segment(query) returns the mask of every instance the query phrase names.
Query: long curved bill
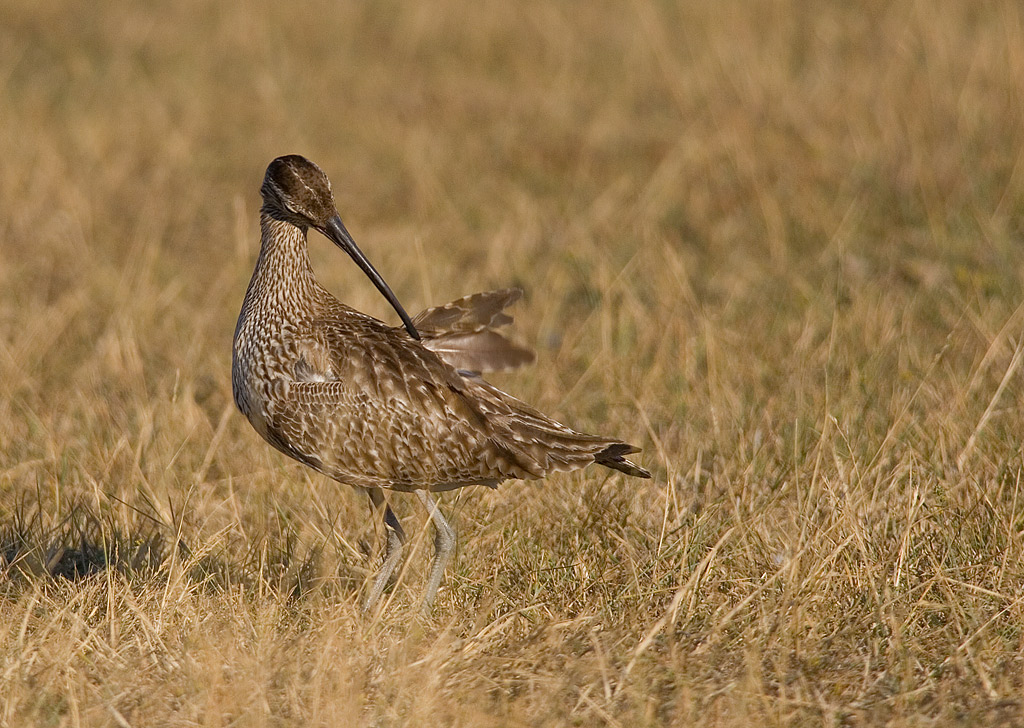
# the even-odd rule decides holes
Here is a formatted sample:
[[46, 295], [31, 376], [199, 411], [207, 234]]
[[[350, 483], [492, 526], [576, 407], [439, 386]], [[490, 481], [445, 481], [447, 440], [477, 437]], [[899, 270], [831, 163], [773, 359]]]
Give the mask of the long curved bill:
[[389, 286], [357, 246], [338, 215], [334, 215], [328, 222], [325, 229], [321, 231], [350, 256], [384, 296], [400, 316], [409, 334], [413, 339], [420, 340], [420, 336], [407, 313]]

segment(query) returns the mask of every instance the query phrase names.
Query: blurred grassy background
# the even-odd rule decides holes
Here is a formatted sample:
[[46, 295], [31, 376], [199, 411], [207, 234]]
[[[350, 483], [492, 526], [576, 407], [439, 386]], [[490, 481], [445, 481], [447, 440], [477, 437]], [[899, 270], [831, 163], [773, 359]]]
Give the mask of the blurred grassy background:
[[[1021, 499], [1024, 193], [1024, 18], [1017, 2], [630, 2], [246, 3], [10, 2], [0, 8], [0, 682], [0, 723], [12, 725], [410, 725], [624, 725], [1021, 723], [1024, 520]], [[539, 349], [538, 367], [496, 381], [568, 423], [642, 444], [652, 483], [591, 472], [446, 496], [462, 545], [430, 622], [414, 619], [430, 538], [421, 540], [386, 612], [360, 615], [357, 597], [381, 543], [363, 498], [271, 452], [231, 406], [230, 336], [258, 247], [258, 187], [267, 162], [285, 152], [306, 154], [330, 175], [347, 226], [411, 311], [475, 291], [518, 283], [528, 294], [516, 312], [519, 337]], [[320, 279], [347, 303], [390, 321], [395, 317], [352, 264], [314, 234], [311, 250]], [[425, 520], [401, 499], [411, 525]]]

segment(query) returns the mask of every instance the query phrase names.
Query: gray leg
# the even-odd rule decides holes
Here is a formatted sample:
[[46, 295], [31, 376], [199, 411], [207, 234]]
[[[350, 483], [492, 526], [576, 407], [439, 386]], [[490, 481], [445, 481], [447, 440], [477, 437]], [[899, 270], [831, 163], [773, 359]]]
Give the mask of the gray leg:
[[434, 540], [435, 552], [423, 598], [422, 611], [428, 612], [437, 592], [444, 570], [452, 555], [456, 542], [456, 534], [445, 518], [429, 493], [424, 490], [418, 490], [417, 495], [430, 515], [435, 527], [435, 536]]
[[380, 490], [375, 488], [368, 491], [374, 511], [384, 504], [384, 519], [386, 534], [386, 543], [383, 563], [376, 577], [373, 585], [363, 605], [363, 610], [367, 611], [376, 605], [397, 567], [400, 561], [402, 546], [405, 540], [405, 534], [399, 521], [385, 500]]

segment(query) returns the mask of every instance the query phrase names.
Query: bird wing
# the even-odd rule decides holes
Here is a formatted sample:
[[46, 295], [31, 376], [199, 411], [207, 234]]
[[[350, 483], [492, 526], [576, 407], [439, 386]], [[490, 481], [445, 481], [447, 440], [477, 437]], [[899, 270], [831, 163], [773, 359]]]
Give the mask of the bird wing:
[[503, 311], [519, 300], [523, 293], [522, 289], [510, 288], [500, 290], [470, 294], [443, 305], [426, 309], [413, 318], [414, 325], [419, 329], [467, 333], [484, 328], [496, 328], [512, 323], [513, 319]]
[[452, 367], [403, 332], [369, 318], [313, 321], [305, 332], [296, 332], [291, 343], [296, 356], [293, 378], [281, 384], [283, 389], [274, 399], [268, 438], [279, 449], [335, 479], [360, 486], [408, 489], [455, 487], [473, 483], [494, 485], [508, 477], [528, 477], [528, 473], [516, 464], [514, 455], [495, 443], [487, 419], [464, 392], [463, 377]]
[[402, 328], [392, 328], [368, 316], [336, 316], [327, 311], [325, 316], [294, 333], [289, 344], [296, 358], [292, 379], [283, 380], [269, 415], [267, 439], [282, 451], [341, 482], [364, 487], [443, 490], [471, 484], [495, 485], [508, 478], [535, 479], [557, 470], [570, 470], [595, 462], [630, 473], [622, 455], [635, 450], [617, 440], [577, 433], [486, 382], [474, 372], [459, 370], [421, 342], [412, 340]]
[[512, 323], [513, 318], [503, 311], [522, 297], [522, 289], [511, 288], [465, 296], [441, 306], [430, 308], [417, 315], [412, 321], [423, 338], [423, 345], [456, 369], [474, 372], [486, 372], [511, 370], [533, 362], [536, 357], [531, 350], [510, 340], [495, 329]]

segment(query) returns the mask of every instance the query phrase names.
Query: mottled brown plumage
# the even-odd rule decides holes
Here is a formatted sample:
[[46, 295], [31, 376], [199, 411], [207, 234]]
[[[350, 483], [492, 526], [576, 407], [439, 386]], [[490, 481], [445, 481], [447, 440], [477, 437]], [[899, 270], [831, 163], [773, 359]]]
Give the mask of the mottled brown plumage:
[[[367, 607], [376, 602], [395, 567], [404, 535], [380, 490], [417, 491], [434, 519], [436, 554], [424, 602], [430, 604], [455, 537], [427, 493], [476, 484], [494, 486], [509, 478], [532, 479], [597, 463], [642, 478], [650, 474], [624, 458], [637, 449], [619, 440], [577, 433], [485, 382], [479, 373], [519, 366], [533, 360], [533, 353], [495, 331], [512, 321], [505, 311], [522, 293], [514, 289], [472, 295], [409, 318], [392, 292], [354, 244], [336, 212], [329, 181], [317, 166], [297, 154], [272, 161], [261, 189], [261, 250], [234, 334], [232, 379], [235, 402], [261, 436], [276, 448], [337, 481], [369, 490], [374, 506], [384, 505], [389, 534], [385, 564], [367, 599]], [[340, 303], [317, 282], [307, 256], [306, 232], [312, 226], [347, 251], [393, 305], [406, 326], [392, 327]]]

